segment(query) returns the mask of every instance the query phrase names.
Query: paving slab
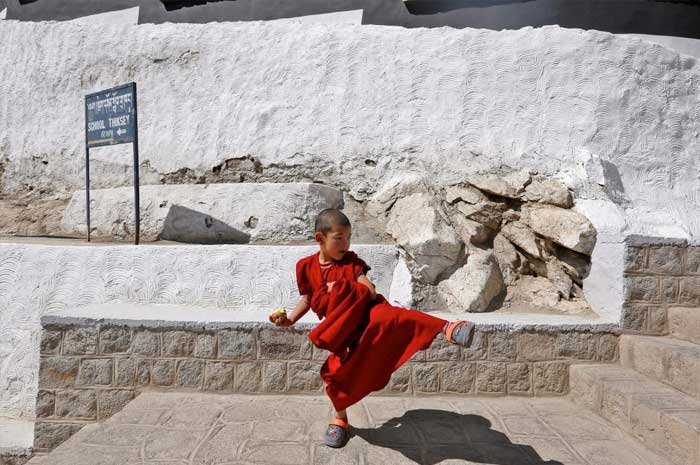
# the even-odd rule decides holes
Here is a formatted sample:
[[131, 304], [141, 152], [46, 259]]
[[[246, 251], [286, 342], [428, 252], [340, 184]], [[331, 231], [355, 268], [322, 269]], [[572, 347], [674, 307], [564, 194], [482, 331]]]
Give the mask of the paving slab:
[[325, 426], [332, 413], [330, 402], [323, 396], [233, 395], [149, 392], [142, 394], [106, 422], [88, 425], [48, 455], [31, 459], [30, 464], [78, 465], [187, 464], [195, 465], [314, 464], [324, 465], [475, 464], [514, 465], [668, 465], [666, 460], [646, 450], [641, 444], [609, 422], [564, 398], [492, 398], [434, 397], [413, 398], [371, 396], [349, 409], [352, 437], [343, 449], [331, 449], [322, 444]]

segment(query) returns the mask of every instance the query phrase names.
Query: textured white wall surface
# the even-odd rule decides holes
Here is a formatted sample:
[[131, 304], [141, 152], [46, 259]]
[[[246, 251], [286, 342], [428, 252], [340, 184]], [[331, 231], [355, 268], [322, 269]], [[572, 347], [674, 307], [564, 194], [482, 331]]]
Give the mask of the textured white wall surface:
[[[251, 155], [279, 179], [321, 179], [363, 197], [380, 188], [383, 176], [410, 172], [425, 173], [438, 182], [460, 181], [469, 173], [509, 165], [558, 176], [575, 189], [576, 199], [609, 199], [624, 208], [624, 233], [697, 236], [700, 231], [700, 180], [697, 175], [700, 146], [700, 66], [694, 58], [636, 38], [624, 38], [606, 33], [549, 27], [511, 31], [436, 29], [405, 29], [396, 27], [279, 23], [174, 24], [152, 25], [86, 25], [3, 21], [0, 26], [0, 159], [5, 159], [3, 190], [12, 191], [41, 188], [75, 190], [83, 185], [83, 94], [133, 80], [138, 83], [142, 175], [169, 173], [186, 167], [203, 174], [226, 158]], [[105, 187], [130, 184], [130, 149], [127, 145], [95, 151], [94, 183]]]
[[[278, 306], [293, 308], [298, 300], [295, 271], [295, 264], [298, 259], [318, 251], [318, 246], [120, 246], [72, 247], [0, 244], [0, 417], [33, 417], [36, 394], [39, 360], [40, 316], [48, 312], [115, 301], [183, 305], [199, 307], [203, 312], [212, 307], [223, 308], [233, 314], [244, 313], [249, 321], [266, 321], [271, 310]], [[352, 248], [373, 268], [368, 274], [380, 292], [389, 298], [392, 279], [399, 257], [398, 250], [393, 246], [359, 245]], [[167, 313], [153, 316], [168, 320]]]

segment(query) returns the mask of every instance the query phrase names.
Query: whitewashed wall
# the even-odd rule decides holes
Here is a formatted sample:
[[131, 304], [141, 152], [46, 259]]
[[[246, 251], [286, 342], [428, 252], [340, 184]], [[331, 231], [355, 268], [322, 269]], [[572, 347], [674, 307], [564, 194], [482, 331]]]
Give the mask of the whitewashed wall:
[[[318, 251], [318, 246], [135, 246], [51, 246], [0, 244], [0, 416], [33, 418], [37, 387], [39, 361], [40, 317], [47, 312], [115, 301], [183, 305], [195, 307], [205, 314], [208, 308], [221, 308], [231, 311], [231, 321], [266, 321], [271, 310], [278, 306], [293, 308], [299, 300], [294, 266], [297, 260]], [[379, 292], [392, 299], [391, 283], [399, 260], [398, 251], [394, 246], [360, 245], [352, 247], [373, 268], [369, 273]], [[303, 321], [318, 322], [317, 317], [310, 312]], [[152, 314], [151, 318], [168, 320], [168, 315]]]
[[[508, 164], [558, 176], [576, 189], [577, 199], [611, 199], [623, 209], [623, 231], [684, 237], [700, 234], [700, 180], [697, 175], [700, 146], [700, 67], [696, 59], [639, 39], [554, 27], [508, 31], [429, 29], [342, 25], [271, 23], [128, 25], [90, 25], [4, 21], [0, 27], [0, 160], [5, 159], [3, 188], [6, 192], [40, 188], [73, 190], [83, 185], [83, 94], [132, 80], [138, 82], [143, 180], [157, 183], [158, 175], [189, 167], [202, 174], [226, 158], [251, 155], [279, 179], [319, 179], [347, 188], [360, 199], [376, 190], [387, 173], [420, 172], [445, 182], [463, 179], [464, 174]], [[95, 151], [94, 185], [113, 186], [131, 183], [129, 148]]]

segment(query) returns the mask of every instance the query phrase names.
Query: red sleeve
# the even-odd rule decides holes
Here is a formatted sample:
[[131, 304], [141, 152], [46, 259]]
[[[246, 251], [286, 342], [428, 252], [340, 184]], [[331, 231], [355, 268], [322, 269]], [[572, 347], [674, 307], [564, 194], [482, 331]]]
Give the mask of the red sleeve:
[[371, 268], [366, 262], [356, 255], [355, 254], [352, 261], [353, 271], [353, 276], [355, 277], [356, 281], [360, 274], [366, 274]]
[[296, 276], [298, 289], [300, 295], [311, 295], [312, 293], [311, 285], [308, 279], [307, 271], [307, 267], [305, 265], [305, 260], [302, 259], [297, 262], [296, 267]]

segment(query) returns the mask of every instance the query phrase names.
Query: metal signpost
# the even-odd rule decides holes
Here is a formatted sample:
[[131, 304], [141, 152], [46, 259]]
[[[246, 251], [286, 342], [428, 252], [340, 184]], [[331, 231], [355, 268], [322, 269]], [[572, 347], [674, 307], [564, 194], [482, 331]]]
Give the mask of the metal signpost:
[[139, 194], [139, 166], [138, 143], [137, 106], [137, 96], [136, 83], [132, 82], [127, 84], [87, 95], [85, 96], [86, 166], [86, 202], [87, 224], [87, 240], [90, 241], [90, 201], [89, 152], [90, 148], [125, 143], [132, 143], [134, 164], [135, 220], [135, 244], [139, 244], [140, 229]]

